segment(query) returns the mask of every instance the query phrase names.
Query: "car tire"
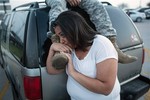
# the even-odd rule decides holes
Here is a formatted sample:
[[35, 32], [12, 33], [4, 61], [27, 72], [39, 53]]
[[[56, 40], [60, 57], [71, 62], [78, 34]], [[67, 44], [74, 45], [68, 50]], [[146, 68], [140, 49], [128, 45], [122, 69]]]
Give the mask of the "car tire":
[[136, 20], [136, 22], [141, 22], [142, 20], [142, 18], [141, 17], [137, 17]]
[[146, 17], [146, 19], [150, 19], [150, 17]]

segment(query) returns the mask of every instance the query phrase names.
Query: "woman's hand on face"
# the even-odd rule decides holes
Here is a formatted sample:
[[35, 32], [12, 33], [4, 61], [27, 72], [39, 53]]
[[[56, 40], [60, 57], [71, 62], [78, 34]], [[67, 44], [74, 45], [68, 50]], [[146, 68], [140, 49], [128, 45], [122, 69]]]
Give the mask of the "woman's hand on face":
[[81, 0], [67, 0], [68, 3], [72, 6], [76, 6], [80, 4]]
[[54, 52], [60, 52], [71, 53], [72, 51], [72, 49], [68, 46], [64, 44], [58, 43], [53, 43], [50, 48], [50, 50], [52, 50]]

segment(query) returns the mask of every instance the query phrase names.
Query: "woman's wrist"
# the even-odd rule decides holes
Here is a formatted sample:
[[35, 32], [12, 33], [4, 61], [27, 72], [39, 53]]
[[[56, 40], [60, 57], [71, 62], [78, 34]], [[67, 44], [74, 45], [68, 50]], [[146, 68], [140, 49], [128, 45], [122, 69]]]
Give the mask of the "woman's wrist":
[[70, 69], [70, 77], [71, 75], [74, 79], [75, 77], [78, 72], [72, 67], [72, 69]]
[[71, 71], [70, 74], [71, 77], [74, 78], [75, 78], [77, 72], [75, 71]]

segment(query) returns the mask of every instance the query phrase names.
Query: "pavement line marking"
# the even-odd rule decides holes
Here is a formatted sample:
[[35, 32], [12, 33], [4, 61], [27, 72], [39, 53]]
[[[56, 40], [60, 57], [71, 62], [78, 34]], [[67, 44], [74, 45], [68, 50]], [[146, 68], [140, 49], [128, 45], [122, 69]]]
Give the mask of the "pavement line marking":
[[[144, 100], [150, 100], [150, 88], [149, 90], [144, 96]], [[147, 60], [149, 63], [150, 59], [149, 61], [150, 53], [150, 49], [146, 48], [143, 49], [145, 49], [145, 53], [147, 53], [147, 57], [149, 58]]]
[[145, 51], [148, 55], [150, 58], [150, 49], [146, 48], [144, 48]]
[[144, 48], [146, 56], [145, 54], [145, 61], [143, 62], [150, 62], [150, 58], [149, 60], [150, 56], [150, 49], [146, 48]]
[[150, 90], [145, 94], [144, 99], [145, 100], [150, 100]]
[[0, 100], [2, 100], [3, 97], [6, 93], [9, 87], [9, 81], [7, 80], [3, 88], [2, 87], [2, 91], [0, 91]]

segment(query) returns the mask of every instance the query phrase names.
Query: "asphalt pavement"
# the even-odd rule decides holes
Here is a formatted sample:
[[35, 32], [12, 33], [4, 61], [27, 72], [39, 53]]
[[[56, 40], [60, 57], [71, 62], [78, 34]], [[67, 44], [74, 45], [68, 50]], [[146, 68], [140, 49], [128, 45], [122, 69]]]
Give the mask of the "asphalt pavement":
[[[150, 20], [144, 20], [144, 21], [140, 23], [136, 23], [135, 21], [135, 24], [139, 30], [139, 32], [140, 32], [144, 42], [145, 54], [145, 61], [143, 65], [142, 73], [143, 75], [148, 77], [149, 79], [150, 77], [150, 66], [149, 68], [150, 62], [150, 44], [149, 42], [150, 38], [149, 34], [150, 36]], [[12, 92], [11, 91], [11, 87], [9, 82], [5, 74], [4, 69], [3, 71], [0, 65], [0, 100], [13, 100]], [[150, 89], [148, 93], [147, 93], [139, 99], [137, 100], [150, 100]]]
[[[148, 20], [144, 20], [141, 22], [139, 22], [141, 23], [135, 22], [135, 24], [137, 27], [142, 37], [144, 43], [145, 57], [145, 58], [141, 74], [145, 76], [150, 79], [150, 43], [149, 42], [150, 38], [149, 34], [150, 36], [150, 19]], [[150, 89], [146, 94], [139, 99], [137, 100], [150, 100]]]
[[11, 90], [10, 84], [8, 80], [4, 71], [0, 65], [0, 78], [1, 76], [0, 81], [0, 100], [13, 100], [13, 98]]

